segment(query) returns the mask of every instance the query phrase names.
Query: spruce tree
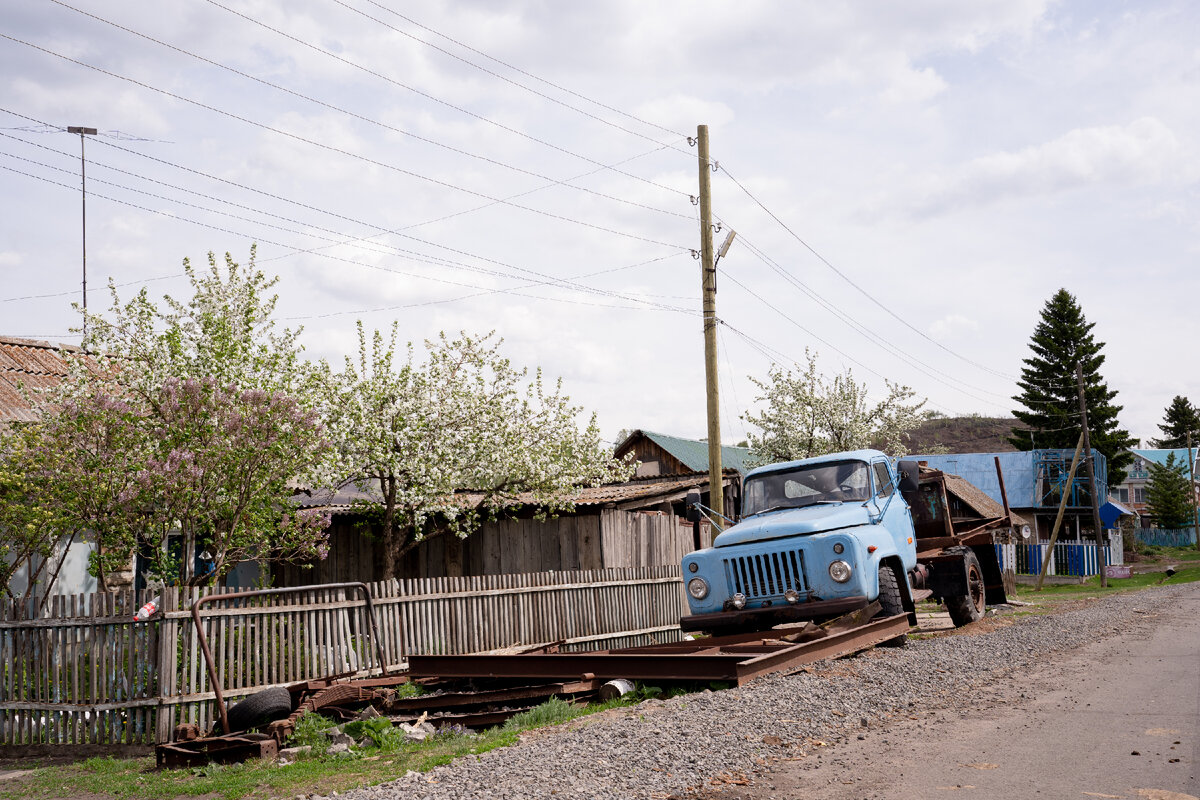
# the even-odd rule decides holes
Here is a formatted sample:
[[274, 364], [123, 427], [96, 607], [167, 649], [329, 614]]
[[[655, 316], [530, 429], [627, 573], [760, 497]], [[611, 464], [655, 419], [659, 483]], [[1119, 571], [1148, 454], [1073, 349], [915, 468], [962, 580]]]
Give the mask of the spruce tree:
[[1187, 527], [1193, 523], [1195, 508], [1191, 500], [1192, 493], [1186, 471], [1186, 462], [1181, 461], [1176, 464], [1175, 453], [1170, 453], [1167, 458], [1165, 466], [1149, 461], [1150, 477], [1146, 487], [1147, 506], [1158, 528], [1175, 529]]
[[1018, 385], [1023, 393], [1013, 398], [1025, 407], [1013, 412], [1019, 423], [1008, 441], [1019, 450], [1054, 448], [1073, 449], [1079, 439], [1081, 427], [1075, 369], [1081, 363], [1092, 447], [1104, 455], [1108, 465], [1108, 483], [1115, 486], [1123, 482], [1132, 457], [1128, 450], [1134, 443], [1128, 432], [1119, 428], [1117, 417], [1123, 407], [1112, 404], [1117, 392], [1108, 388], [1098, 371], [1106, 358], [1101, 352], [1104, 343], [1095, 341], [1091, 331], [1095, 324], [1087, 321], [1075, 297], [1061, 288], [1045, 304], [1030, 342], [1031, 356], [1025, 359]]
[[1154, 447], [1172, 449], [1187, 447], [1187, 432], [1192, 432], [1194, 440], [1200, 429], [1200, 411], [1185, 398], [1177, 395], [1165, 411], [1163, 423], [1158, 426], [1165, 436], [1151, 442]]

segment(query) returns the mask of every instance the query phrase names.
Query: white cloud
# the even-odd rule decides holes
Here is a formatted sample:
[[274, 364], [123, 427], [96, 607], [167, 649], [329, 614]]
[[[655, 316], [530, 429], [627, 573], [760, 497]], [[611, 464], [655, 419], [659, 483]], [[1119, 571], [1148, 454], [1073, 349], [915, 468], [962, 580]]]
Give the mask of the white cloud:
[[950, 314], [940, 319], [936, 320], [929, 325], [929, 334], [935, 338], [945, 341], [950, 341], [966, 332], [973, 332], [978, 330], [979, 326], [977, 320], [958, 314]]
[[1075, 129], [1056, 139], [1016, 151], [995, 153], [980, 157], [943, 173], [919, 177], [897, 197], [886, 200], [890, 211], [925, 216], [984, 206], [1010, 199], [1044, 197], [1076, 189], [1100, 185], [1119, 187], [1178, 181], [1182, 172], [1192, 171], [1184, 162], [1184, 149], [1175, 133], [1160, 120], [1146, 117], [1124, 126], [1105, 126]]

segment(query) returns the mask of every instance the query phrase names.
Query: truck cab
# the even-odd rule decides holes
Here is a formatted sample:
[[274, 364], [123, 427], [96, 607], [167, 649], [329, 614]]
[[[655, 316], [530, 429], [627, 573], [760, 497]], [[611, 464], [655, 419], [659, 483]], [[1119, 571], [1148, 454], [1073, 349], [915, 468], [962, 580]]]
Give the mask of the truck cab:
[[741, 521], [718, 534], [710, 548], [689, 553], [681, 562], [691, 615], [680, 620], [684, 630], [762, 630], [784, 622], [827, 619], [861, 608], [878, 599], [887, 615], [913, 612], [913, 599], [908, 574], [918, 566], [913, 518], [901, 491], [901, 479], [882, 451], [860, 450], [765, 466], [749, 472], [745, 479]]

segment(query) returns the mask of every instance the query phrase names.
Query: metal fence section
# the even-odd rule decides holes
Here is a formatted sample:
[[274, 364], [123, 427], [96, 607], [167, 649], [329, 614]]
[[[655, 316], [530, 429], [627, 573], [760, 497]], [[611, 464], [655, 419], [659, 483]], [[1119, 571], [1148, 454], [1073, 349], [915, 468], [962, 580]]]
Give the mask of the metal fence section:
[[[1089, 576], [1099, 574], [1095, 544], [1086, 542], [1055, 543], [1046, 571], [1047, 576]], [[1019, 543], [1014, 544], [995, 544], [997, 555], [1003, 570], [1012, 570], [1019, 575], [1038, 575], [1049, 543], [1027, 544]], [[1115, 541], [1104, 547], [1105, 562], [1110, 565], [1124, 563], [1122, 543]]]
[[[370, 584], [378, 635], [372, 635], [364, 600], [354, 592], [317, 586], [302, 593], [208, 601], [198, 612], [225, 698], [231, 703], [263, 688], [337, 674], [367, 675], [403, 665], [404, 654], [461, 654], [556, 642], [565, 650], [603, 649], [681, 640], [678, 620], [687, 608], [678, 566], [653, 567], [393, 581]], [[190, 607], [204, 594], [228, 594], [236, 589], [171, 589], [160, 594], [161, 613], [148, 621], [134, 621], [135, 612], [151, 595], [133, 592], [53, 598], [43, 613], [37, 605], [0, 604], [0, 756], [47, 752], [64, 745], [97, 752], [113, 752], [168, 740], [174, 725], [190, 721], [207, 729], [215, 719], [215, 699]]]
[[1149, 529], [1136, 529], [1135, 534], [1139, 542], [1146, 545], [1174, 547], [1181, 547], [1194, 546], [1196, 542], [1195, 529], [1165, 529], [1151, 528]]

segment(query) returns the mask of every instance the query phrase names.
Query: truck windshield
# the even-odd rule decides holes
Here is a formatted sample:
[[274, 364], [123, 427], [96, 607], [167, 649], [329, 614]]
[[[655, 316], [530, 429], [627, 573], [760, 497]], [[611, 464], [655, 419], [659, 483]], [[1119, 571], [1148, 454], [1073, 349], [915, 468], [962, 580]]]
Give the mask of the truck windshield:
[[800, 507], [822, 502], [867, 501], [870, 497], [869, 474], [867, 464], [859, 461], [824, 462], [823, 463], [755, 476], [746, 482], [743, 513], [746, 517], [776, 509]]

